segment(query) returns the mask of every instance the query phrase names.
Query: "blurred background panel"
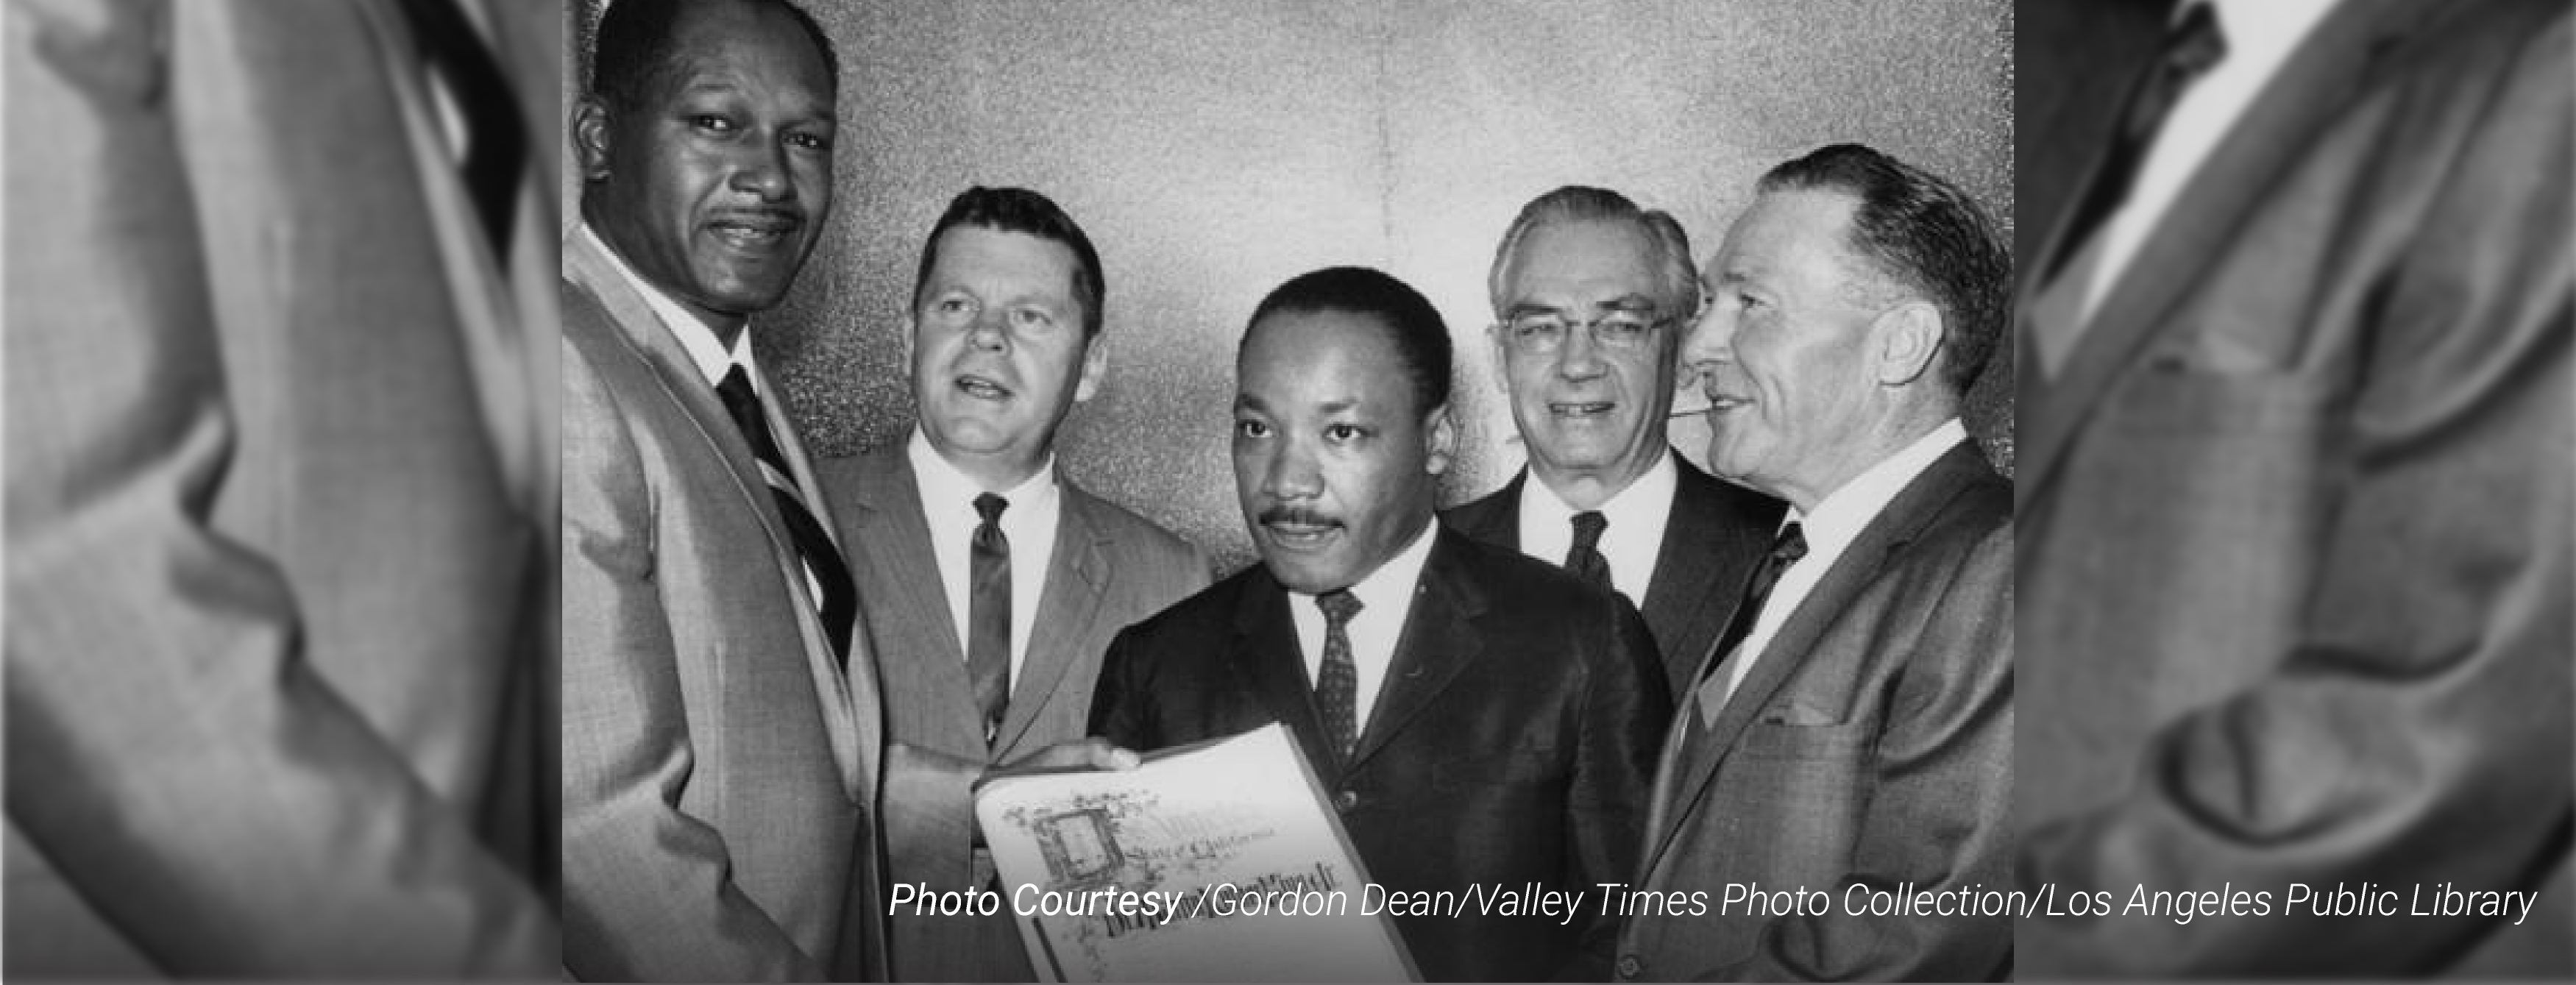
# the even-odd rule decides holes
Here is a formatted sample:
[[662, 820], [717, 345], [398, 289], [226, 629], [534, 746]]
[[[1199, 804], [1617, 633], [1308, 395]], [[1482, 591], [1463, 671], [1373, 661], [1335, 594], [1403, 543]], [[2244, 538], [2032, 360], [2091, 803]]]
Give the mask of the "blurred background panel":
[[[1484, 285], [1494, 246], [1522, 203], [1560, 184], [1600, 184], [1677, 215], [1704, 263], [1763, 169], [1827, 142], [1865, 142], [1958, 181], [2012, 226], [2013, 12], [2003, 0], [1490, 0], [1390, 3], [1373, 0], [1227, 0], [1191, 4], [1116, 0], [809, 1], [840, 49], [842, 130], [834, 218], [788, 303], [755, 335], [813, 449], [829, 455], [902, 441], [913, 425], [900, 332], [923, 237], [952, 195], [972, 185], [1020, 185], [1049, 194], [1085, 226], [1104, 256], [1110, 373], [1099, 396], [1072, 415], [1060, 444], [1063, 467], [1083, 484], [1217, 551], [1230, 568], [1252, 558], [1234, 501], [1226, 444], [1234, 343], [1259, 297], [1292, 275], [1336, 263], [1377, 266], [1412, 284], [1438, 305], [1457, 339], [1462, 454], [1443, 490], [1449, 504], [1498, 487], [1522, 461], [1483, 330], [1492, 321]], [[1969, 423], [2009, 474], [2012, 452], [2009, 354], [1978, 386]], [[1692, 460], [1703, 459], [1706, 430], [1694, 417], [1677, 423], [1671, 439]], [[601, 0], [566, 0], [584, 44]]]

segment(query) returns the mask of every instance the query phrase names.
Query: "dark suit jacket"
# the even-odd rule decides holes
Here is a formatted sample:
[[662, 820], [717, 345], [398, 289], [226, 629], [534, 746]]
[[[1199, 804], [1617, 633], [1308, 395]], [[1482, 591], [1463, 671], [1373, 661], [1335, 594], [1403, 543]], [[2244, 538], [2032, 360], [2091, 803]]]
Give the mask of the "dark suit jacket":
[[[1731, 618], [1752, 566], [1766, 555], [1787, 505], [1779, 500], [1714, 478], [1676, 453], [1677, 487], [1641, 610], [1655, 638], [1669, 688], [1678, 696]], [[1443, 521], [1476, 540], [1518, 550], [1519, 500], [1529, 473], [1525, 468], [1499, 491], [1443, 512]]]
[[1342, 812], [1341, 820], [1374, 881], [1397, 891], [1464, 891], [1471, 882], [1515, 888], [1530, 883], [1587, 894], [1583, 918], [1566, 927], [1547, 917], [1399, 917], [1396, 922], [1421, 972], [1430, 980], [1528, 979], [1562, 972], [1600, 978], [1608, 969], [1581, 966], [1577, 954], [1589, 938], [1605, 943], [1615, 921], [1598, 917], [1599, 882], [1620, 882], [1633, 864], [1653, 750], [1670, 708], [1645, 625], [1624, 600], [1589, 587], [1551, 566], [1441, 529], [1427, 562], [1383, 691], [1347, 764], [1325, 746], [1284, 588], [1257, 565], [1121, 633], [1105, 657], [1090, 730], [1134, 749], [1150, 750], [1238, 733], [1275, 721], [1286, 724]]
[[[1851, 916], [1846, 889], [1944, 892], [2009, 884], [2014, 731], [2011, 488], [1989, 469], [1973, 442], [1964, 442], [1935, 461], [1870, 522], [1785, 621], [1710, 727], [1685, 748], [1687, 729], [1677, 724], [1661, 758], [1638, 887], [1661, 893], [1704, 892], [1705, 913], [1669, 912], [1627, 920], [1620, 937], [1617, 969], [1623, 978], [1750, 980], [1982, 980], [2012, 972], [2013, 926], [2010, 917]], [[1769, 918], [1720, 908], [1729, 883], [1829, 893], [1824, 914]]]
[[[521, 173], [512, 248], [493, 252], [445, 152], [405, 122], [436, 123], [406, 18], [390, 0], [249, 0], [154, 4], [27, 0], [6, 11], [6, 119], [49, 136], [9, 147], [6, 290], [7, 713], [6, 975], [13, 977], [545, 975], [554, 963], [554, 718], [556, 456], [553, 198], [533, 163]], [[554, 107], [560, 16], [514, 3], [485, 7], [506, 74], [527, 31], [545, 60], [515, 80], [525, 108]]]
[[[684, 348], [600, 248], [578, 235], [564, 242], [563, 720], [564, 967], [586, 979], [745, 980], [882, 972], [878, 845], [871, 820], [881, 774], [882, 712], [864, 621], [856, 627], [845, 673], [809, 597], [804, 571], [748, 444]], [[815, 489], [794, 430], [772, 388], [767, 421], [801, 486]], [[808, 494], [825, 525], [830, 511]]]
[[[934, 893], [971, 889], [973, 824], [971, 785], [990, 764], [1011, 761], [1053, 744], [1084, 738], [1101, 654], [1117, 631], [1207, 586], [1212, 562], [1204, 552], [1148, 521], [1061, 479], [1061, 510], [1045, 586], [996, 747], [988, 751], [909, 458], [898, 446], [865, 454], [818, 461], [817, 473], [838, 523], [878, 658], [886, 702], [889, 747], [882, 815], [892, 882], [927, 884]], [[901, 909], [891, 917], [890, 949], [896, 979], [1030, 981], [1035, 975], [1011, 917], [917, 916]]]
[[[2565, 0], [2354, 0], [2331, 14], [2184, 190], [2052, 381], [2023, 374], [2018, 571], [2029, 589], [2018, 771], [2022, 885], [2129, 893], [2132, 887], [2272, 889], [2273, 917], [2235, 920], [2039, 919], [2020, 928], [2024, 974], [2460, 973], [2566, 978], [2571, 973], [2568, 857], [2572, 776], [2571, 576], [2576, 266], [2569, 221], [2576, 156], [2576, 62]], [[2287, 884], [2544, 890], [2523, 927], [2478, 918], [2313, 918], [2279, 914]], [[2137, 40], [2075, 33], [2056, 59], [2025, 62], [2024, 91], [2106, 64], [2137, 64]], [[2061, 126], [2020, 130], [2020, 161], [2081, 164], [2100, 134]], [[2051, 212], [2025, 212], [2023, 230], [2061, 225]], [[2110, 110], [2056, 114], [2072, 123]]]

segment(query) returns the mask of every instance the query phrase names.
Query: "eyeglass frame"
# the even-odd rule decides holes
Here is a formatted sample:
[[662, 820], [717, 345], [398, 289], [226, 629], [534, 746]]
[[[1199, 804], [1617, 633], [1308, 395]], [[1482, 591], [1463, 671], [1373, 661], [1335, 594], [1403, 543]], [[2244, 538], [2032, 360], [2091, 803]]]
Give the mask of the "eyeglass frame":
[[[1596, 346], [1610, 351], [1631, 352], [1647, 350], [1647, 341], [1655, 332], [1687, 319], [1683, 316], [1671, 315], [1648, 319], [1633, 341], [1619, 342], [1601, 334], [1601, 325], [1622, 316], [1635, 317], [1641, 312], [1623, 309], [1610, 311], [1590, 319], [1570, 318], [1554, 310], [1531, 311], [1496, 323], [1492, 326], [1508, 349], [1525, 355], [1546, 356], [1561, 352], [1573, 329], [1579, 328], [1589, 335]], [[1554, 341], [1542, 347], [1533, 347], [1525, 343], [1514, 323], [1526, 318], [1544, 318], [1553, 320], [1559, 328]]]

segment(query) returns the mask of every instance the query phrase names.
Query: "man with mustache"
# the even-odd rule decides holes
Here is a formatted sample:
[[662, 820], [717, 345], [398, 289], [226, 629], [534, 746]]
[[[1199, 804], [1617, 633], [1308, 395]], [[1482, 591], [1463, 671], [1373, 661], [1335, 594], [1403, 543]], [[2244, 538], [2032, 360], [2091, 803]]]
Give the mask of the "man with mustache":
[[882, 731], [874, 666], [848, 574], [797, 435], [750, 346], [750, 319], [782, 300], [830, 207], [837, 70], [829, 41], [809, 17], [782, 0], [618, 0], [600, 23], [594, 77], [573, 121], [585, 221], [564, 241], [562, 817], [565, 970], [582, 978], [738, 981], [883, 974], [873, 810]]
[[[1867, 147], [1836, 144], [1771, 169], [1703, 275], [1711, 301], [1682, 353], [1699, 371], [1712, 406], [1711, 468], [1792, 504], [1769, 558], [1745, 584], [1737, 614], [1683, 696], [1660, 764], [1638, 883], [1646, 893], [1708, 893], [1710, 912], [1652, 910], [1622, 928], [1616, 970], [1622, 979], [1821, 980], [1984, 980], [2011, 972], [2012, 917], [1975, 911], [1976, 892], [2010, 888], [2013, 622], [2012, 491], [1969, 440], [1957, 415], [2005, 320], [2010, 262], [1984, 212], [1950, 183]], [[1772, 895], [1717, 912], [1731, 886], [1821, 894], [1790, 901]], [[1872, 915], [1873, 893], [1902, 894], [1910, 912]]]
[[1609, 969], [1584, 961], [1586, 945], [1605, 950], [1615, 921], [1602, 913], [1597, 884], [1622, 882], [1631, 870], [1652, 752], [1670, 706], [1648, 627], [1625, 600], [1556, 568], [1442, 529], [1434, 520], [1435, 477], [1447, 467], [1455, 436], [1447, 411], [1452, 348], [1440, 315], [1413, 289], [1377, 270], [1335, 267], [1290, 279], [1259, 304], [1239, 347], [1232, 447], [1238, 499], [1263, 562], [1121, 633], [1104, 656], [1091, 730], [1119, 745], [1148, 750], [1239, 733], [1277, 720], [1291, 729], [1374, 881], [1396, 892], [1465, 892], [1471, 884], [1586, 893], [1578, 916], [1398, 916], [1397, 927], [1428, 980], [1601, 978]]
[[1679, 692], [1732, 614], [1736, 588], [1766, 552], [1784, 504], [1767, 496], [1714, 479], [1673, 452], [1665, 436], [1674, 395], [1677, 345], [1698, 305], [1699, 291], [1684, 231], [1668, 213], [1643, 210], [1613, 190], [1570, 185], [1527, 204], [1502, 238], [1488, 281], [1496, 322], [1490, 333], [1497, 365], [1528, 459], [1527, 468], [1496, 493], [1448, 511], [1445, 520], [1469, 536], [1526, 553], [1613, 588], [1639, 605], [1656, 638], [1670, 687]]
[[[905, 333], [919, 424], [904, 447], [820, 462], [817, 468], [844, 536], [886, 688], [889, 740], [884, 821], [891, 881], [945, 893], [986, 888], [995, 871], [973, 820], [971, 788], [989, 769], [1084, 735], [1099, 658], [1112, 633], [1208, 585], [1212, 563], [1205, 553], [1163, 529], [1076, 486], [1056, 469], [1054, 438], [1073, 406], [1092, 397], [1105, 369], [1102, 262], [1088, 236], [1053, 202], [1032, 190], [978, 187], [957, 195], [927, 237]], [[899, 906], [892, 915], [891, 955], [897, 979], [929, 981], [1030, 981], [1035, 976], [1010, 915], [923, 915]]]

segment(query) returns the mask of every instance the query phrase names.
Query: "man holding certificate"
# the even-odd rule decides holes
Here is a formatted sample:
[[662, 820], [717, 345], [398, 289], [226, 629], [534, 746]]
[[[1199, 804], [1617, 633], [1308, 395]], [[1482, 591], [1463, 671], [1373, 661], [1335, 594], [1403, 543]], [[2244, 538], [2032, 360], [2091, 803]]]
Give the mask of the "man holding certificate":
[[[1435, 477], [1446, 468], [1455, 437], [1448, 413], [1450, 335], [1433, 307], [1411, 288], [1376, 270], [1337, 267], [1291, 279], [1259, 304], [1239, 348], [1232, 445], [1239, 501], [1263, 562], [1123, 632], [1106, 652], [1090, 720], [1093, 734], [1144, 751], [1240, 733], [1276, 721], [1289, 727], [1372, 879], [1388, 894], [1449, 894], [1481, 900], [1452, 911], [1395, 914], [1397, 927], [1425, 979], [1456, 980], [1607, 975], [1608, 966], [1583, 963], [1588, 944], [1605, 958], [1614, 920], [1602, 916], [1596, 884], [1624, 882], [1632, 871], [1655, 751], [1671, 706], [1649, 628], [1626, 601], [1552, 566], [1442, 530], [1434, 521]], [[1531, 897], [1554, 899], [1556, 912], [1540, 914]]]

